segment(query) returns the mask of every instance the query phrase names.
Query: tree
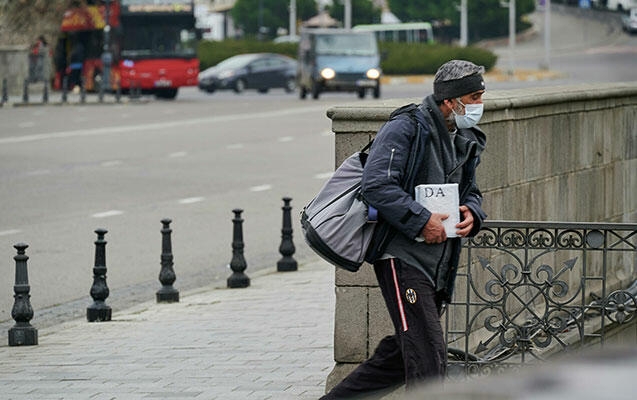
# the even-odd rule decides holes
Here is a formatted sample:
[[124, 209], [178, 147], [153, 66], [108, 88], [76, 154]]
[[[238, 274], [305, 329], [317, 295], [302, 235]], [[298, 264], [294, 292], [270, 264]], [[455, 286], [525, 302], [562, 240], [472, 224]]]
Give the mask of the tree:
[[[351, 0], [352, 16], [352, 26], [360, 24], [380, 23], [381, 9], [375, 6], [371, 0]], [[344, 0], [333, 0], [333, 4], [326, 7], [327, 12], [335, 19], [343, 22], [344, 26]]]
[[[268, 37], [274, 37], [278, 28], [289, 28], [289, 10], [290, 0], [238, 0], [231, 11], [231, 15], [236, 25], [247, 35], [255, 35], [259, 33], [259, 26], [266, 28], [268, 32], [261, 32]], [[317, 10], [317, 5], [315, 0], [296, 0], [296, 8], [297, 18], [301, 20], [308, 19], [316, 14]]]
[[50, 43], [54, 43], [58, 36], [63, 15], [65, 10], [71, 6], [75, 0], [16, 0], [8, 1], [0, 1], [0, 44], [9, 45], [26, 45], [30, 44], [40, 35], [44, 35]]
[[[452, 1], [446, 0], [412, 0], [408, 2], [400, 0], [388, 0], [389, 7], [394, 14], [404, 22], [413, 21], [450, 21], [451, 30], [455, 35], [459, 30], [459, 23], [460, 15], [457, 7], [461, 4], [459, 0]], [[508, 36], [508, 9], [501, 6], [501, 0], [468, 0], [468, 17], [469, 39], [475, 41], [488, 38]], [[522, 21], [522, 16], [535, 10], [535, 0], [511, 0], [516, 2], [516, 27], [519, 32], [527, 26]]]

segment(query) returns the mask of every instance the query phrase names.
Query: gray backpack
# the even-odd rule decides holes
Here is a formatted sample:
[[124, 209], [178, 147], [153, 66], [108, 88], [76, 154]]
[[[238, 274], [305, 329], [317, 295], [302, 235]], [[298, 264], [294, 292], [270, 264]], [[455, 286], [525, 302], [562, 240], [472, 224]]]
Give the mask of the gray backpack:
[[[364, 148], [347, 158], [336, 170], [317, 195], [301, 212], [301, 224], [305, 240], [316, 253], [331, 264], [355, 273], [364, 262], [377, 225], [378, 211], [363, 200], [361, 193], [361, 182], [363, 171], [368, 154], [366, 151], [372, 146], [372, 140]], [[396, 109], [391, 115], [390, 119], [402, 114], [407, 114], [415, 123], [417, 127], [425, 122], [414, 115], [419, 109], [414, 103]], [[405, 183], [410, 182], [413, 175], [416, 158], [414, 154], [410, 159]], [[375, 247], [383, 248], [393, 236], [381, 230], [383, 238], [380, 245]], [[412, 149], [418, 148], [412, 142]], [[416, 133], [415, 138], [420, 137]]]
[[375, 210], [366, 204], [361, 197], [361, 179], [367, 155], [366, 150], [372, 145], [371, 141], [360, 151], [350, 156], [339, 166], [314, 199], [301, 212], [301, 224], [305, 240], [312, 249], [321, 257], [332, 264], [352, 272], [356, 272], [365, 260], [365, 255], [372, 237], [376, 220]]

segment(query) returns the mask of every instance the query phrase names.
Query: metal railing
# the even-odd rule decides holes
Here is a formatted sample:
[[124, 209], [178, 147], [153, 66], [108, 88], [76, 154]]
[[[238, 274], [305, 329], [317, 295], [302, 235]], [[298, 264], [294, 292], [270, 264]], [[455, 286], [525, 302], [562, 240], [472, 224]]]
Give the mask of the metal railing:
[[454, 299], [448, 307], [445, 320], [446, 336], [449, 349], [449, 376], [485, 375], [544, 360], [553, 354], [583, 347], [601, 346], [624, 329], [637, 341], [637, 250], [637, 224], [524, 222], [512, 221], [491, 221], [485, 224], [478, 235], [463, 242], [461, 265], [457, 275]]

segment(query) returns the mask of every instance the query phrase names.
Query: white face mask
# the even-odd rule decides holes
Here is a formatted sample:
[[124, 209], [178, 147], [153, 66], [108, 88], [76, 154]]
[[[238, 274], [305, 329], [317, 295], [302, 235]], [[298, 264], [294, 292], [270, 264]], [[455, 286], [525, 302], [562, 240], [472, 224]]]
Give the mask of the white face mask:
[[476, 126], [480, 119], [483, 113], [483, 104], [464, 104], [458, 99], [456, 100], [464, 107], [465, 111], [464, 115], [457, 114], [452, 108], [452, 110], [457, 128], [461, 129], [470, 128]]

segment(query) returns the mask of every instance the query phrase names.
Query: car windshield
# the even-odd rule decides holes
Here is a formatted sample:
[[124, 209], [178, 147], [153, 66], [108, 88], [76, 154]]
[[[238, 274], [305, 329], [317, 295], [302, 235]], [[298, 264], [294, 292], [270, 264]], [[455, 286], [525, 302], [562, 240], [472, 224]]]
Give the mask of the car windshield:
[[241, 55], [232, 57], [222, 61], [216, 66], [217, 68], [228, 69], [234, 69], [241, 68], [245, 66], [251, 61], [256, 58], [254, 55], [250, 55], [246, 54], [247, 55]]
[[316, 53], [326, 55], [355, 55], [368, 56], [377, 54], [377, 46], [373, 34], [350, 34], [344, 33], [342, 34], [328, 34], [316, 36]]

